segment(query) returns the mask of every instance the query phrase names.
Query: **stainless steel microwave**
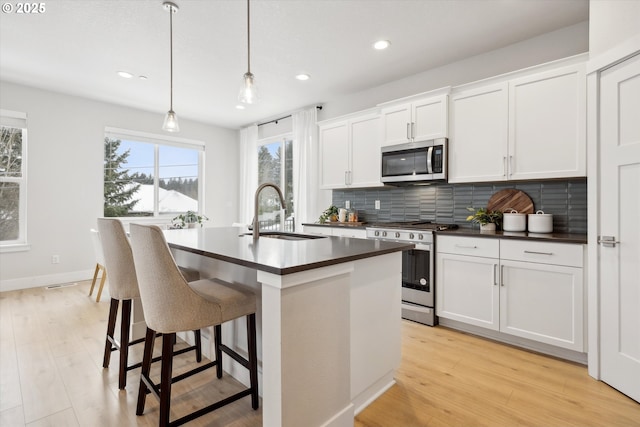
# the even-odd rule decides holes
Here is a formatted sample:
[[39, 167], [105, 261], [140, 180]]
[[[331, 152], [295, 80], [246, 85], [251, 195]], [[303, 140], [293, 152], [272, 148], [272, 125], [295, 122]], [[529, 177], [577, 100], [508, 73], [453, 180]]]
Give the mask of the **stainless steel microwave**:
[[386, 184], [397, 185], [404, 185], [417, 184], [430, 181], [447, 181], [447, 137], [432, 140], [413, 142], [404, 144], [382, 147], [382, 153], [381, 181]]

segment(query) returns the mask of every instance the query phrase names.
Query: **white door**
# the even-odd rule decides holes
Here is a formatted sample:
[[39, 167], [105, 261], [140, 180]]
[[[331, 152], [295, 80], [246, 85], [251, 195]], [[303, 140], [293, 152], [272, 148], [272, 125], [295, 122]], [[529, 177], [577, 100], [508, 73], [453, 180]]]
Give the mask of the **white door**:
[[[368, 187], [383, 186], [380, 180], [381, 176], [381, 118], [377, 115], [369, 115], [361, 118], [354, 119], [350, 122], [351, 142], [351, 173], [349, 184], [353, 187]], [[355, 206], [356, 209], [362, 209], [362, 206]]]
[[634, 399], [640, 401], [640, 155], [640, 54], [629, 59], [601, 73], [600, 88], [600, 202], [599, 206], [600, 216], [599, 232], [602, 238], [608, 235], [620, 243], [599, 246], [601, 311], [601, 379]]
[[447, 102], [448, 98], [447, 94], [437, 97], [414, 102], [412, 107], [414, 128], [412, 137], [415, 141], [428, 140], [438, 138], [447, 137], [448, 121], [448, 107]]
[[333, 124], [319, 129], [320, 160], [320, 188], [325, 189], [342, 188], [346, 187], [347, 174], [349, 170], [349, 153], [348, 126], [346, 121], [341, 123]]

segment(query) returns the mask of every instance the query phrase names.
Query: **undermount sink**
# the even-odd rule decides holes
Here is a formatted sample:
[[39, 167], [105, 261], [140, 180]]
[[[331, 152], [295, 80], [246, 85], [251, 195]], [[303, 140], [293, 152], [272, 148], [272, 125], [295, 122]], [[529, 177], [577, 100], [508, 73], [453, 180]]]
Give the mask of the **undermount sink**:
[[[259, 237], [270, 238], [295, 241], [300, 240], [310, 240], [324, 238], [328, 236], [316, 235], [312, 235], [292, 233], [280, 232], [260, 232]], [[252, 233], [246, 233], [239, 236], [252, 236]]]

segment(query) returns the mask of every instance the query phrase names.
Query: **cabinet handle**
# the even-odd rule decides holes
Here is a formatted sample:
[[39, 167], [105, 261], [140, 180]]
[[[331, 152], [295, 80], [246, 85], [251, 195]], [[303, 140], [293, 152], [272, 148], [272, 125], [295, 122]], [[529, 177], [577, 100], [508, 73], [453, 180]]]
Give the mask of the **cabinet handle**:
[[468, 249], [477, 249], [477, 246], [469, 246], [456, 244], [455, 247], [459, 248]]
[[512, 160], [513, 156], [511, 154], [509, 157], [508, 171], [509, 169], [509, 176], [512, 176], [513, 174], [512, 167]]
[[344, 181], [345, 185], [348, 185], [348, 171], [345, 171], [344, 174]]
[[507, 177], [506, 176], [507, 172], [507, 157], [505, 156], [503, 156], [503, 176]]
[[546, 255], [550, 256], [554, 254], [550, 252], [542, 252], [534, 251], [524, 250], [524, 253], [531, 254]]
[[406, 136], [408, 141], [409, 140], [411, 139], [410, 133], [410, 129], [411, 123], [407, 123]]
[[415, 122], [411, 122], [411, 137], [412, 139], [415, 138]]
[[503, 287], [505, 286], [504, 279], [504, 265], [501, 265], [500, 280], [502, 288]]
[[352, 185], [352, 171], [348, 171], [349, 182], [347, 183], [350, 185]]
[[496, 286], [497, 284], [496, 269], [497, 271], [497, 264], [493, 264], [493, 285]]

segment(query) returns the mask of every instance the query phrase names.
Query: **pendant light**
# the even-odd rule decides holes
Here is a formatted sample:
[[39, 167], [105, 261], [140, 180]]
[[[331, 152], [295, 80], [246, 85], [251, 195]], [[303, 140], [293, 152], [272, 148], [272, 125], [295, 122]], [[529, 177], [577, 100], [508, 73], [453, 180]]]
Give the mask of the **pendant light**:
[[247, 72], [243, 75], [241, 87], [239, 92], [238, 99], [241, 103], [248, 104], [253, 104], [259, 101], [259, 96], [256, 88], [254, 75], [251, 73], [250, 66], [250, 0], [247, 0], [247, 57], [248, 67]]
[[173, 40], [172, 17], [179, 9], [177, 5], [171, 2], [164, 2], [163, 5], [164, 9], [169, 11], [170, 21], [170, 108], [165, 117], [162, 129], [169, 132], [178, 132], [179, 128], [178, 119], [176, 114], [173, 110]]

